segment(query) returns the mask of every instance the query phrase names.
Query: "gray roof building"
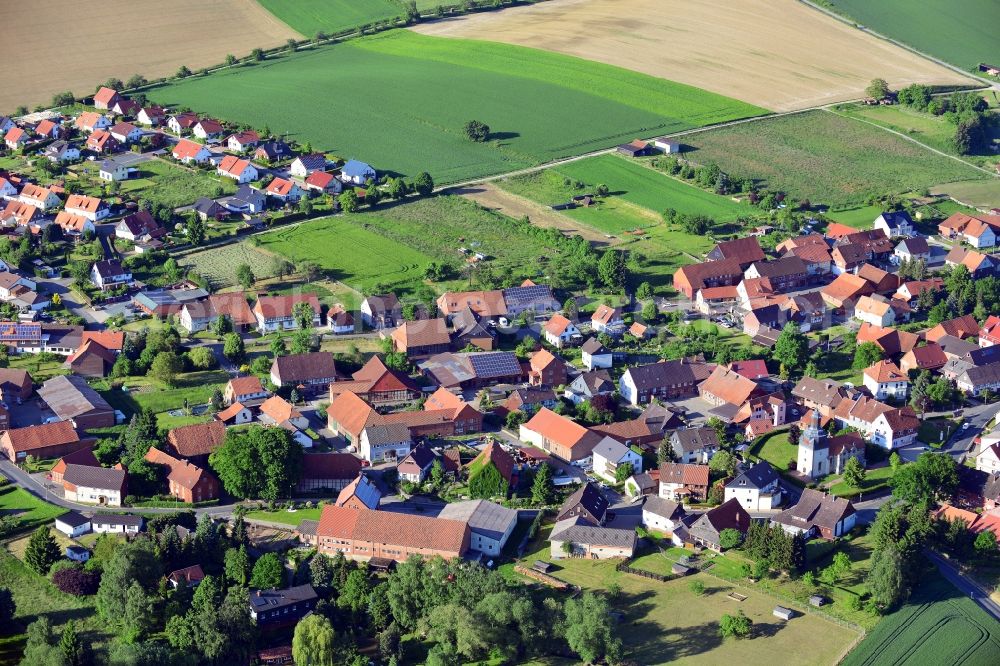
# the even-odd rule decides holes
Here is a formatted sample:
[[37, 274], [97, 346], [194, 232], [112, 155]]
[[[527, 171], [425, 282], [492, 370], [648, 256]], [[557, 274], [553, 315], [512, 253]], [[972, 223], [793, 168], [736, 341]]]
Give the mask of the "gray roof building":
[[496, 541], [503, 539], [507, 535], [518, 518], [518, 512], [495, 503], [484, 500], [471, 500], [447, 504], [437, 516], [441, 519], [454, 520], [467, 523], [471, 532]]

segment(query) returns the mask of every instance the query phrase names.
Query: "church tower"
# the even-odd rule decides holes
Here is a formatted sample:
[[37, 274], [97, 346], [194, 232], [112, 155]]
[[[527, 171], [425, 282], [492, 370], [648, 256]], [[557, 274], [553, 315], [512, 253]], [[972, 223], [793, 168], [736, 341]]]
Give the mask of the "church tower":
[[798, 443], [797, 460], [797, 471], [811, 479], [830, 474], [829, 451], [827, 433], [820, 425], [820, 416], [817, 410], [813, 409], [810, 425], [802, 433]]

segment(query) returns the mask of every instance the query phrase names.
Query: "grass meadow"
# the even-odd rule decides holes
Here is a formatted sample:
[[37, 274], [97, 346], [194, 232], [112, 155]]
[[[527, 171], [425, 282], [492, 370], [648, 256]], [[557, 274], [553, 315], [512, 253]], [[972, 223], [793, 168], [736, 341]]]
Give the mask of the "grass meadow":
[[785, 191], [794, 199], [807, 199], [814, 204], [825, 204], [835, 208], [858, 206], [872, 196], [907, 192], [946, 182], [987, 179], [989, 175], [955, 160], [932, 153], [918, 145], [876, 127], [826, 111], [814, 111], [717, 129], [697, 134], [689, 139], [694, 148], [687, 158], [701, 164], [717, 163], [725, 172], [761, 179], [768, 187]]
[[262, 6], [277, 18], [305, 37], [312, 38], [318, 32], [333, 33], [350, 28], [401, 16], [403, 12], [400, 4], [391, 0], [257, 0]]
[[1000, 650], [1000, 625], [973, 601], [962, 594], [936, 572], [922, 578], [921, 584], [903, 606], [882, 620], [846, 658], [842, 663], [846, 666], [873, 666], [877, 664], [949, 664], [955, 666], [985, 666], [995, 663]]
[[[150, 98], [160, 103], [187, 106], [224, 119], [248, 123], [310, 142], [314, 148], [345, 158], [363, 159], [379, 170], [411, 176], [428, 170], [440, 184], [532, 166], [542, 162], [606, 147], [641, 136], [667, 133], [765, 113], [764, 109], [695, 88], [606, 65], [539, 50], [487, 42], [427, 37], [401, 29], [328, 47], [310, 49], [202, 77], [192, 77], [149, 91]], [[492, 133], [488, 142], [474, 143], [465, 136], [463, 126], [474, 118], [490, 125]], [[276, 100], [274, 104], [262, 104], [261, 99]]]
[[931, 55], [968, 70], [983, 62], [995, 64], [1000, 60], [1000, 45], [996, 33], [996, 26], [1000, 25], [1000, 4], [992, 0], [922, 0], [917, 11], [912, 11], [913, 5], [907, 0], [824, 0], [823, 4], [869, 28]]
[[271, 256], [257, 249], [247, 242], [239, 242], [185, 255], [177, 259], [180, 266], [188, 267], [207, 279], [217, 288], [237, 285], [236, 270], [242, 264], [249, 264], [258, 279], [274, 276], [271, 265]]

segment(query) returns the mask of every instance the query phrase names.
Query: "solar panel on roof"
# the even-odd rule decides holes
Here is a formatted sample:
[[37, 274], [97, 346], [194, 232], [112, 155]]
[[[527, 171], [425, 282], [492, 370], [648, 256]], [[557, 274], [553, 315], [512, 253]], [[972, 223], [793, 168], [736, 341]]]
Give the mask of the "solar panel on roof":
[[482, 378], [491, 377], [500, 377], [520, 374], [520, 366], [515, 356], [508, 352], [497, 352], [485, 354], [474, 354], [470, 356], [470, 361], [478, 377]]

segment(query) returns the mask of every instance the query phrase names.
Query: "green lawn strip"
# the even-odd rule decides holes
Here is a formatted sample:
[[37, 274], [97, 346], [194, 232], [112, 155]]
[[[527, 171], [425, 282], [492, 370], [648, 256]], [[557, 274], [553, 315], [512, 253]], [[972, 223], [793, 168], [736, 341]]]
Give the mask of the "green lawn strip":
[[904, 605], [883, 619], [847, 657], [842, 663], [846, 666], [862, 666], [897, 663], [926, 664], [960, 664], [973, 665], [994, 663], [1000, 651], [1000, 624], [935, 571], [922, 575], [918, 586]]
[[257, 0], [261, 5], [277, 18], [306, 38], [313, 38], [318, 32], [335, 33], [347, 29], [389, 19], [400, 17], [404, 14], [401, 4], [388, 0], [297, 0], [293, 2], [286, 0]]
[[751, 447], [750, 453], [755, 456], [770, 463], [778, 472], [784, 472], [790, 469], [789, 465], [797, 460], [797, 443], [790, 443], [787, 431], [779, 431], [766, 434], [758, 438]]
[[[147, 91], [152, 100], [171, 105], [185, 105], [214, 116], [290, 134], [338, 157], [363, 159], [382, 171], [389, 170], [411, 177], [428, 170], [440, 184], [513, 170], [614, 145], [642, 136], [667, 133], [764, 113], [763, 109], [691, 87], [610, 66], [541, 50], [481, 41], [429, 37], [399, 30], [327, 47], [309, 49], [201, 77], [192, 77]], [[471, 119], [479, 119], [491, 126], [491, 139], [482, 143], [471, 142], [462, 128]], [[329, 118], [364, 118], [364, 122], [347, 131]], [[280, 105], [258, 103], [261, 98], [283, 99]], [[524, 114], [524, 100], [532, 100], [532, 113]]]
[[15, 356], [10, 356], [9, 367], [21, 369], [28, 371], [35, 383], [42, 383], [55, 376], [69, 374], [69, 370], [63, 367], [66, 358], [57, 356], [50, 360], [45, 360], [39, 359], [38, 355], [32, 354], [23, 354]]
[[807, 199], [813, 204], [825, 204], [837, 209], [860, 206], [871, 197], [916, 191], [937, 183], [967, 180], [983, 180], [991, 176], [971, 166], [934, 153], [923, 147], [875, 126], [831, 112], [820, 110], [710, 130], [692, 136], [690, 142], [695, 149], [690, 158], [701, 164], [715, 163], [728, 173], [762, 180], [767, 187], [784, 191], [795, 200]]
[[322, 513], [322, 506], [310, 509], [298, 509], [292, 512], [286, 510], [272, 511], [253, 511], [247, 513], [247, 518], [270, 522], [285, 524], [294, 527], [298, 526], [302, 520], [319, 520]]
[[952, 0], [926, 0], [920, 3], [920, 12], [909, 11], [913, 7], [905, 0], [823, 0], [822, 4], [828, 6], [873, 30], [966, 70], [974, 70], [981, 61], [999, 65], [1000, 56], [995, 27], [1000, 24], [1000, 6], [992, 0], [967, 0], [957, 3]]
[[127, 417], [142, 408], [147, 408], [157, 414], [183, 408], [185, 398], [190, 406], [204, 404], [209, 401], [214, 390], [222, 390], [229, 379], [228, 373], [220, 370], [187, 373], [179, 376], [174, 386], [169, 388], [163, 386], [155, 380], [145, 377], [130, 377], [125, 379], [122, 386], [113, 387], [107, 381], [95, 384], [99, 391], [114, 408], [122, 411]]
[[64, 508], [45, 502], [22, 488], [10, 484], [0, 488], [0, 515], [14, 515], [20, 520], [19, 530], [28, 530], [49, 522], [66, 512]]
[[834, 221], [845, 225], [860, 229], [871, 229], [877, 215], [883, 212], [882, 208], [878, 206], [862, 206], [846, 209], [828, 211], [828, 217]]
[[824, 484], [832, 480], [837, 481], [829, 486], [829, 492], [837, 497], [855, 498], [861, 495], [888, 488], [892, 475], [892, 469], [887, 465], [867, 469], [865, 478], [860, 488], [848, 484], [839, 477], [829, 477], [823, 480]]

